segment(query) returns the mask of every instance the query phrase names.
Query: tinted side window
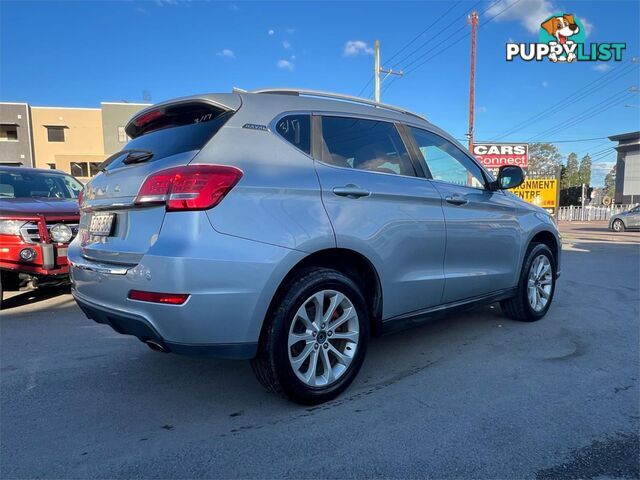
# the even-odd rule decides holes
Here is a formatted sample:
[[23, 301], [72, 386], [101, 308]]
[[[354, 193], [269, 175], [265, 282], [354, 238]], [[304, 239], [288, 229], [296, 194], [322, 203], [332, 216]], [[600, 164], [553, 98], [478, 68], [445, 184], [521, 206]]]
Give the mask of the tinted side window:
[[417, 176], [403, 142], [394, 124], [379, 121], [341, 117], [322, 117], [322, 132], [324, 141], [322, 147], [322, 161], [336, 166], [411, 176]]
[[291, 116], [286, 116], [279, 120], [276, 126], [276, 131], [286, 140], [302, 151], [310, 155], [310, 115], [289, 115]]
[[484, 178], [481, 169], [457, 147], [453, 144], [441, 137], [432, 133], [412, 127], [409, 128], [414, 137], [418, 147], [431, 173], [433, 179], [453, 184], [482, 189], [484, 188]]

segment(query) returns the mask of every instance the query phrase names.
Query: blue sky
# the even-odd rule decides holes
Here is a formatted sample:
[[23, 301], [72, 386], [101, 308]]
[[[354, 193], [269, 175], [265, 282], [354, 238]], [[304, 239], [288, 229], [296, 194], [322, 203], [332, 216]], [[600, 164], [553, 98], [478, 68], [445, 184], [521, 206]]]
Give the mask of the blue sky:
[[[481, 12], [476, 79], [476, 140], [492, 140], [541, 112], [536, 122], [529, 122], [502, 141], [552, 140], [563, 141], [606, 136], [640, 129], [640, 93], [624, 94], [624, 89], [640, 84], [640, 65], [630, 61], [640, 55], [638, 28], [640, 1], [499, 0], [495, 3], [470, 1], [376, 2], [220, 2], [168, 0], [141, 1], [31, 2], [0, 1], [0, 100], [21, 101], [35, 105], [98, 106], [100, 101], [143, 101], [143, 91], [150, 92], [153, 102], [201, 92], [228, 91], [234, 86], [250, 89], [269, 86], [291, 86], [358, 94], [372, 77], [373, 63], [371, 49], [376, 38], [381, 42], [383, 66], [406, 69], [405, 77], [385, 81], [382, 100], [426, 114], [430, 120], [462, 139], [467, 129], [469, 50], [465, 12], [474, 7]], [[558, 64], [547, 62], [505, 62], [505, 42], [536, 42], [540, 23], [549, 13], [572, 12], [585, 24], [588, 42], [627, 42], [623, 62]], [[593, 183], [598, 185], [616, 158], [606, 138], [587, 141], [556, 144], [565, 155], [574, 150], [580, 155], [597, 152]], [[424, 33], [398, 55], [392, 57], [425, 29]], [[583, 95], [575, 92], [592, 82]], [[362, 95], [371, 94], [371, 84]]]

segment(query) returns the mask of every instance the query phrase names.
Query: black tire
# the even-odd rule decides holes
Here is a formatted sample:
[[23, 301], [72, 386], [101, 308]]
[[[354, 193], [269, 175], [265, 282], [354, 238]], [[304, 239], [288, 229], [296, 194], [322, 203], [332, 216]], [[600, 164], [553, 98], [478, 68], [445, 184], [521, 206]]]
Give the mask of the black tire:
[[612, 230], [618, 233], [621, 232], [625, 231], [625, 227], [624, 222], [620, 219], [616, 219], [612, 224]]
[[[500, 302], [503, 313], [508, 317], [514, 320], [526, 322], [533, 322], [539, 320], [545, 316], [549, 309], [552, 303], [556, 284], [556, 262], [553, 254], [547, 245], [539, 243], [532, 243], [529, 247], [526, 254], [517, 289], [517, 294], [513, 297]], [[551, 267], [551, 276], [552, 280], [551, 287], [551, 291], [546, 306], [540, 311], [535, 311], [531, 306], [528, 297], [527, 290], [529, 273], [533, 262], [540, 255], [546, 256], [549, 260]]]
[[[336, 270], [325, 268], [304, 269], [285, 285], [281, 297], [266, 320], [267, 324], [261, 338], [257, 356], [251, 362], [253, 370], [261, 384], [270, 391], [284, 396], [289, 399], [302, 404], [309, 405], [319, 404], [333, 399], [346, 389], [357, 375], [365, 358], [369, 335], [369, 322], [365, 301], [357, 284], [349, 277]], [[297, 311], [310, 296], [323, 290], [334, 290], [346, 295], [353, 305], [358, 316], [359, 337], [355, 354], [348, 367], [335, 382], [325, 387], [311, 387], [302, 382], [296, 375], [289, 361], [288, 337], [290, 328]]]

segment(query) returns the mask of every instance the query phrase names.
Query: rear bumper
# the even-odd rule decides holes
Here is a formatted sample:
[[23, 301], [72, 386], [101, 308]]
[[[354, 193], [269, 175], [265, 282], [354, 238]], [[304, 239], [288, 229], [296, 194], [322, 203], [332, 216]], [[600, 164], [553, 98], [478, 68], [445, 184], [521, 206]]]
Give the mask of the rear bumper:
[[[144, 339], [154, 340], [176, 353], [199, 354], [229, 358], [250, 358], [255, 352], [264, 319], [273, 295], [286, 274], [305, 255], [298, 251], [218, 233], [211, 226], [203, 212], [195, 211], [166, 216], [161, 232], [154, 243], [135, 266], [98, 263], [83, 257], [80, 242], [74, 240], [69, 249], [74, 296], [87, 315], [100, 323], [109, 324], [117, 331]], [[130, 290], [183, 294], [190, 295], [184, 304], [173, 305], [139, 301], [128, 298]]]
[[121, 334], [134, 336], [143, 342], [151, 341], [161, 346], [168, 352], [190, 356], [235, 359], [249, 359], [255, 357], [258, 345], [257, 343], [216, 344], [195, 344], [172, 342], [168, 341], [161, 336], [148, 320], [143, 317], [130, 313], [98, 305], [82, 298], [76, 291], [72, 290], [74, 298], [79, 306], [88, 318], [98, 323], [109, 325], [117, 332]]

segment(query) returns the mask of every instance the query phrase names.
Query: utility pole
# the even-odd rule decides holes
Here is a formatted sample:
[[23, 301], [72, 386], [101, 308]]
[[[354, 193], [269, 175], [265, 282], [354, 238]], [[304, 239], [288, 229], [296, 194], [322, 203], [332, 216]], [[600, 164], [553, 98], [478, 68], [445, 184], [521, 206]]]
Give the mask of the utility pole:
[[380, 103], [380, 88], [381, 84], [380, 73], [384, 73], [387, 75], [381, 80], [384, 81], [388, 75], [395, 75], [402, 76], [404, 72], [400, 71], [394, 71], [390, 69], [385, 69], [380, 67], [380, 47], [379, 40], [375, 40], [374, 49], [374, 98], [376, 103]]
[[471, 25], [471, 38], [470, 83], [469, 110], [469, 128], [467, 136], [469, 141], [468, 147], [470, 152], [473, 152], [474, 136], [474, 116], [475, 94], [475, 74], [476, 52], [476, 42], [478, 21], [479, 17], [477, 12], [473, 11], [469, 17], [469, 21]]

